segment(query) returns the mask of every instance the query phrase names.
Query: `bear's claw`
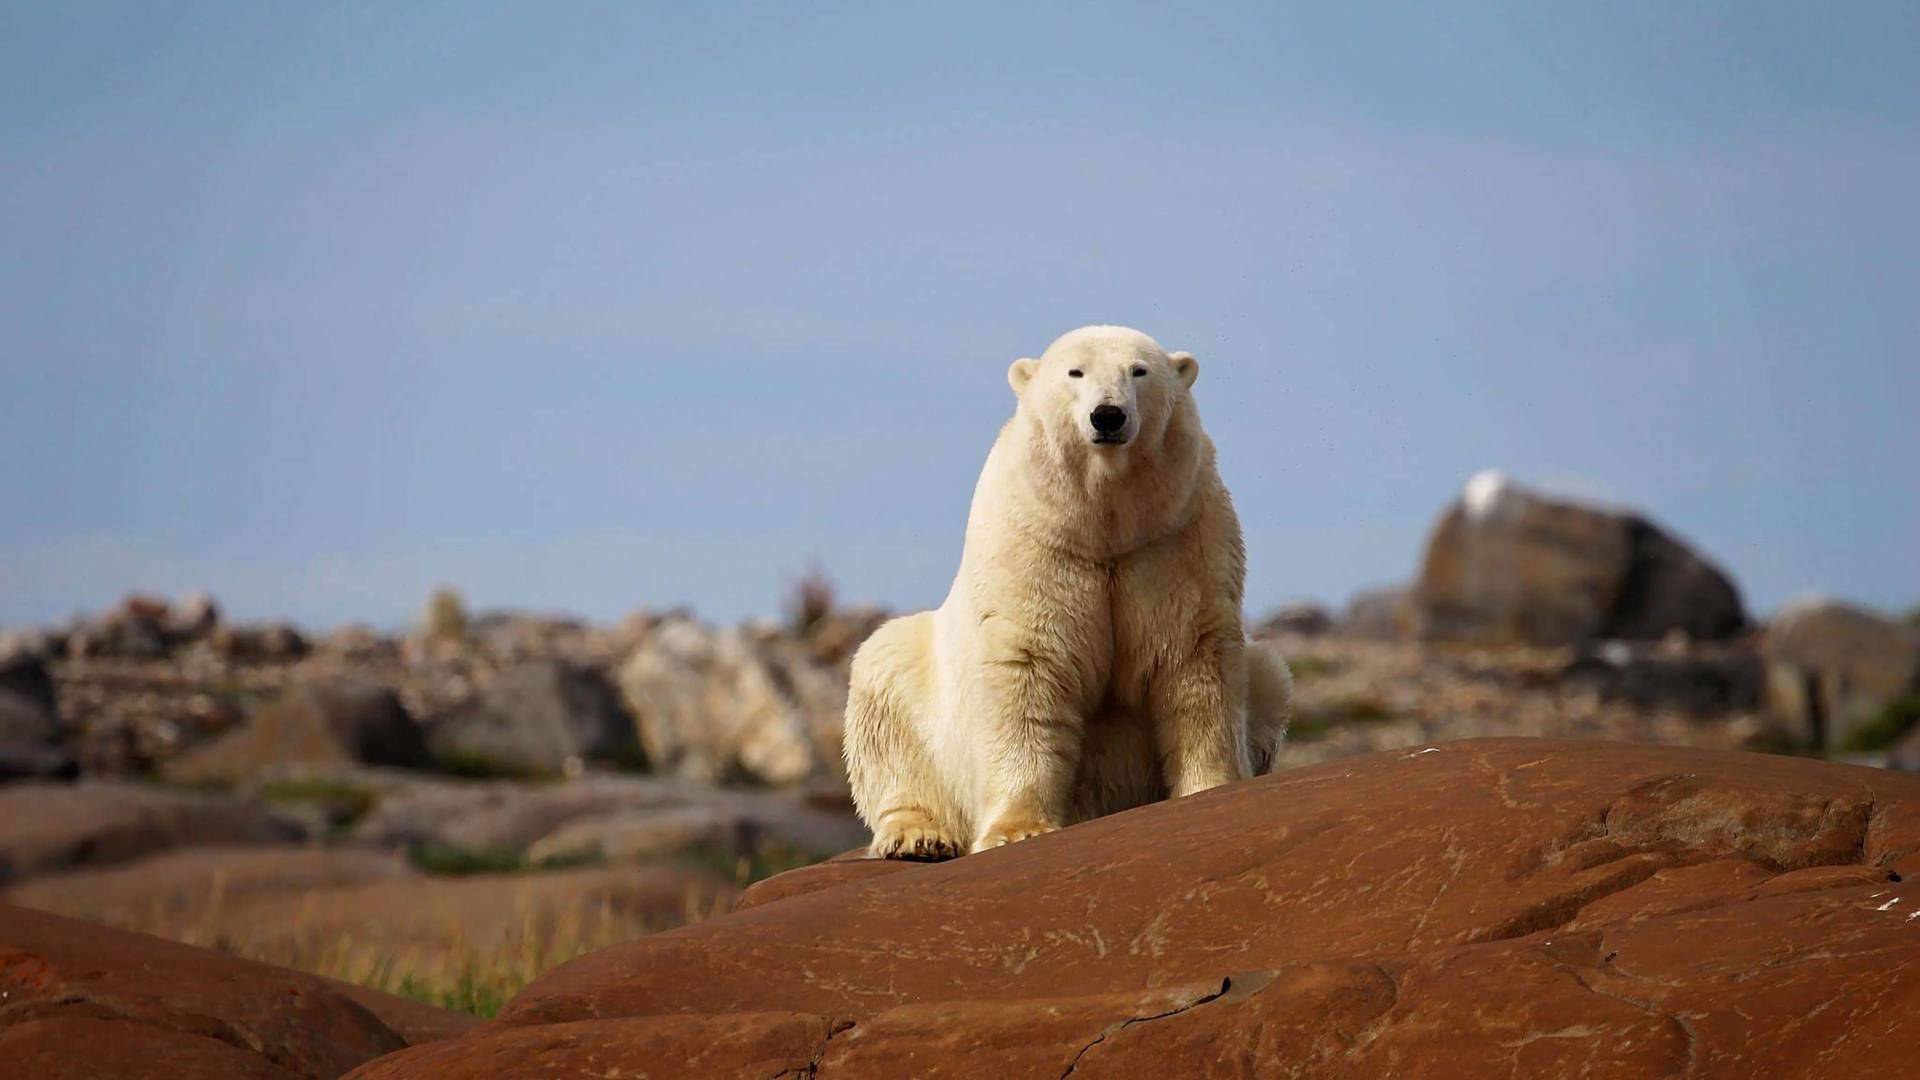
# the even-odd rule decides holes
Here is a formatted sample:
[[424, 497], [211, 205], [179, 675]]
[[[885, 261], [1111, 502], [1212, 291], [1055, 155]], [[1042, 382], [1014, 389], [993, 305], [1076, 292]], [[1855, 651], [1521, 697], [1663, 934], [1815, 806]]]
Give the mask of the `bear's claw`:
[[960, 845], [943, 834], [929, 822], [917, 815], [910, 817], [902, 815], [897, 819], [884, 823], [875, 830], [875, 836], [869, 848], [869, 854], [874, 857], [926, 861], [939, 861], [957, 857], [964, 852]]
[[972, 847], [973, 853], [1003, 846], [1054, 831], [1058, 827], [1044, 822], [1032, 821], [1028, 822], [1005, 822], [997, 823], [983, 831]]

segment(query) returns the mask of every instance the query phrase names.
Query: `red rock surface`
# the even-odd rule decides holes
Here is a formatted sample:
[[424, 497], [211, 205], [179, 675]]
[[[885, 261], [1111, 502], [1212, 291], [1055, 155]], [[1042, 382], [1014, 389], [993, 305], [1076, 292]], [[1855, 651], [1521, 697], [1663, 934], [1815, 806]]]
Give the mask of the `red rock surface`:
[[416, 1040], [447, 1037], [470, 1025], [470, 1020], [426, 1006], [209, 951], [12, 906], [0, 904], [0, 1075], [38, 1078], [83, 1077], [92, 1080], [145, 1077], [191, 1080], [234, 1077], [329, 1078]]
[[1633, 745], [1512, 739], [1459, 743], [1334, 761], [1131, 812], [955, 862], [879, 872], [856, 863], [813, 868], [735, 915], [597, 952], [547, 974], [476, 1033], [381, 1059], [356, 1074], [366, 1078], [625, 1075], [1012, 1076], [1907, 1076], [1920, 1042], [1920, 889], [1900, 878], [1920, 870], [1920, 778], [1798, 759]]

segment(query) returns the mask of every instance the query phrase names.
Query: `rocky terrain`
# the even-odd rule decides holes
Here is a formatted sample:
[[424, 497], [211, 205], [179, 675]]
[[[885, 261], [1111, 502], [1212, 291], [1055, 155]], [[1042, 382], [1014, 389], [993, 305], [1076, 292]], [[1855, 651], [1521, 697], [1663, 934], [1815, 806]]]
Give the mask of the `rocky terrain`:
[[[1758, 621], [1714, 562], [1641, 513], [1558, 501], [1489, 474], [1442, 511], [1410, 583], [1357, 596], [1343, 611], [1293, 603], [1254, 624], [1295, 666], [1298, 708], [1277, 776], [940, 867], [828, 859], [865, 842], [847, 799], [839, 752], [848, 660], [884, 613], [840, 604], [820, 577], [800, 583], [782, 620], [715, 628], [684, 612], [638, 613], [613, 626], [513, 613], [469, 614], [455, 592], [437, 593], [405, 632], [230, 622], [212, 599], [130, 597], [115, 610], [0, 636], [0, 904], [0, 1033], [23, 1060], [116, 1024], [130, 1056], [208, 1063], [165, 1075], [333, 1075], [392, 1051], [365, 1075], [493, 1075], [478, 1062], [507, 1062], [541, 1075], [592, 1062], [674, 1061], [676, 1074], [1129, 1074], [1151, 1062], [1204, 1061], [1220, 1076], [1273, 1071], [1294, 1060], [1310, 1075], [1421, 1073], [1459, 1053], [1477, 1075], [1650, 1075], [1680, 1064], [1713, 1076], [1764, 1058], [1731, 1044], [1723, 1012], [1784, 1017], [1793, 1069], [1871, 1067], [1878, 1011], [1912, 988], [1858, 981], [1905, 949], [1853, 915], [1858, 890], [1897, 890], [1911, 846], [1911, 770], [1920, 770], [1920, 628], [1852, 603], [1809, 599]], [[118, 971], [173, 966], [288, 983], [286, 1012], [233, 1013], [230, 999], [160, 1001]], [[467, 1039], [401, 1050], [463, 1023], [430, 1010], [404, 1015], [381, 991], [496, 1020]], [[105, 933], [83, 946], [57, 914], [212, 950]], [[1724, 965], [1676, 945], [1696, 938], [1736, 943]], [[87, 1075], [154, 1075], [101, 1060]]]
[[352, 627], [313, 640], [290, 626], [228, 626], [205, 598], [170, 604], [142, 597], [68, 627], [14, 635], [0, 658], [0, 777], [0, 897], [490, 1014], [531, 976], [582, 951], [725, 911], [740, 888], [764, 875], [839, 853], [864, 841], [839, 779], [837, 729], [846, 660], [875, 615], [850, 610], [798, 609], [789, 625], [715, 630], [678, 615], [635, 619], [616, 629], [521, 615], [467, 618], [450, 592], [436, 597], [416, 631], [391, 637]]
[[1919, 777], [1782, 756], [1557, 740], [1497, 739], [1407, 748], [1294, 769], [942, 864], [840, 860], [790, 872], [750, 888], [734, 914], [602, 949], [541, 976], [489, 1023], [150, 938], [98, 930], [21, 908], [0, 908], [0, 1053], [45, 1077], [126, 1075], [402, 1078], [632, 1076], [1664, 1076], [1906, 1076], [1920, 1039], [1908, 1016], [1920, 1004]]

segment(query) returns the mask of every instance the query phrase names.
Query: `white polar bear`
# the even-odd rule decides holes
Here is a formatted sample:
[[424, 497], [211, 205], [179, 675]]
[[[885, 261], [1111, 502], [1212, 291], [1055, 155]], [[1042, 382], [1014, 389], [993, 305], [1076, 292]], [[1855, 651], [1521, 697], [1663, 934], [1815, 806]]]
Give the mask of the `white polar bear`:
[[1055, 340], [1039, 360], [1018, 359], [1007, 373], [1019, 403], [988, 456], [975, 492], [958, 577], [941, 608], [889, 621], [864, 644], [853, 661], [844, 748], [856, 807], [874, 835], [872, 854], [938, 859], [994, 847], [1159, 799], [1181, 796], [1269, 770], [1291, 709], [1291, 675], [1281, 658], [1246, 641], [1242, 613], [1245, 556], [1240, 527], [1193, 400], [1198, 361], [1131, 329], [1095, 325]]

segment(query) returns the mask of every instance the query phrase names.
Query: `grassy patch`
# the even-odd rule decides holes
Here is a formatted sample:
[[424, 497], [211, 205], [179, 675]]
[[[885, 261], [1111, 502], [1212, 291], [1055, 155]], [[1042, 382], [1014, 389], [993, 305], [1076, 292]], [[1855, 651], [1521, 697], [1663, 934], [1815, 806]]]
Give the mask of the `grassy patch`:
[[1296, 683], [1321, 677], [1339, 670], [1340, 665], [1332, 661], [1312, 656], [1300, 656], [1286, 659]]
[[1288, 730], [1287, 740], [1291, 742], [1313, 742], [1324, 738], [1337, 726], [1378, 723], [1398, 719], [1398, 715], [1377, 698], [1359, 697], [1336, 701], [1316, 708], [1298, 710]]
[[549, 774], [509, 763], [482, 752], [456, 747], [442, 747], [435, 751], [434, 758], [441, 770], [456, 777], [479, 780], [551, 780], [557, 778]]
[[[422, 902], [412, 911], [382, 904], [383, 917], [372, 921], [358, 889], [320, 889], [286, 896], [276, 918], [262, 919], [259, 904], [235, 903], [217, 872], [199, 889], [180, 894], [179, 903], [139, 904], [75, 915], [268, 964], [300, 970], [490, 1019], [534, 978], [581, 955], [726, 913], [734, 891], [690, 876], [679, 904], [628, 903], [615, 893], [586, 889], [557, 895], [532, 878], [445, 882], [421, 892]], [[510, 912], [493, 903], [468, 904], [458, 898], [496, 890], [510, 901]]]
[[777, 842], [760, 844], [749, 853], [741, 853], [730, 845], [715, 843], [695, 844], [679, 854], [682, 860], [732, 879], [736, 887], [743, 888], [767, 877], [820, 862], [822, 857]]
[[489, 874], [507, 874], [565, 869], [598, 864], [604, 860], [599, 853], [586, 851], [557, 855], [534, 861], [519, 851], [502, 847], [474, 847], [436, 842], [414, 845], [408, 852], [408, 863], [423, 873], [439, 876], [467, 876]]
[[228, 777], [203, 777], [185, 778], [164, 773], [152, 773], [141, 778], [144, 782], [153, 787], [169, 791], [195, 795], [230, 795], [236, 787], [234, 780]]
[[1863, 753], [1887, 749], [1897, 742], [1920, 721], [1920, 693], [1911, 693], [1885, 703], [1849, 732], [1841, 747], [1844, 752]]
[[258, 796], [264, 802], [278, 805], [301, 804], [316, 804], [323, 809], [331, 835], [342, 834], [372, 810], [380, 797], [374, 789], [346, 781], [322, 777], [291, 777], [264, 782], [259, 789]]
[[377, 990], [485, 1019], [493, 1018], [530, 978], [522, 978], [498, 967], [491, 968], [471, 963], [455, 971], [431, 974], [410, 971], [369, 980], [365, 984]]

